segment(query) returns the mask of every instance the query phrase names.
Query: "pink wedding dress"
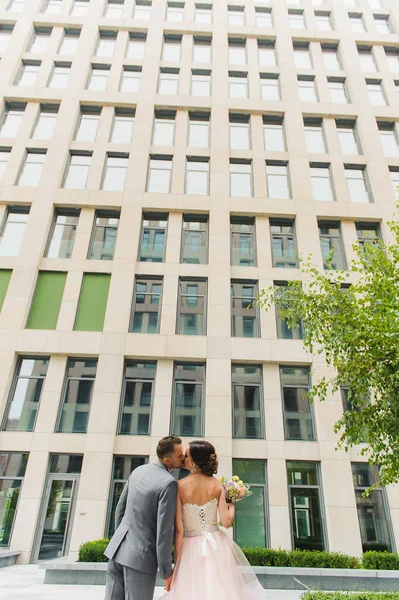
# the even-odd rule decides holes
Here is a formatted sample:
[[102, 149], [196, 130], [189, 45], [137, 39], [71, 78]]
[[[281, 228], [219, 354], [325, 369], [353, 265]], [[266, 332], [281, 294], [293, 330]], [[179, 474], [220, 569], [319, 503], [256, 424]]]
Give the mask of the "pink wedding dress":
[[183, 504], [182, 508], [184, 529], [184, 537], [182, 549], [175, 568], [170, 592], [167, 596], [168, 600], [265, 600], [265, 593], [254, 572], [238, 545], [224, 532], [219, 529], [217, 512], [218, 500], [214, 499], [201, 506], [194, 504]]

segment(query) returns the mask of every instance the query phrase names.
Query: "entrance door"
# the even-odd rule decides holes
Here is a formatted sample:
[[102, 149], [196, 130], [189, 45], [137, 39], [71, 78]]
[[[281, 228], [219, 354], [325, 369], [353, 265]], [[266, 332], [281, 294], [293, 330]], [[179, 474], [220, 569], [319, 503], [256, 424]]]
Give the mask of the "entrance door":
[[33, 561], [51, 560], [66, 555], [68, 552], [70, 539], [71, 534], [79, 480], [79, 476], [57, 475], [50, 475], [47, 482], [46, 491], [43, 501], [39, 524], [38, 543]]

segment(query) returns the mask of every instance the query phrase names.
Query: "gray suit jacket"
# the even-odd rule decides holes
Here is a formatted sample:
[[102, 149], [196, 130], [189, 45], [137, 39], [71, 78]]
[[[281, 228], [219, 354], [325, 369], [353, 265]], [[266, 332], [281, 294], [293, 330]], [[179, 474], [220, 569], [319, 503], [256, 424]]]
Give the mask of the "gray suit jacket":
[[116, 530], [104, 553], [109, 559], [113, 559], [120, 564], [145, 573], [155, 573], [158, 566], [162, 579], [168, 578], [172, 572], [172, 550], [177, 492], [177, 483], [166, 467], [160, 462], [141, 466], [135, 469], [130, 476], [123, 490], [117, 506], [115, 518]]

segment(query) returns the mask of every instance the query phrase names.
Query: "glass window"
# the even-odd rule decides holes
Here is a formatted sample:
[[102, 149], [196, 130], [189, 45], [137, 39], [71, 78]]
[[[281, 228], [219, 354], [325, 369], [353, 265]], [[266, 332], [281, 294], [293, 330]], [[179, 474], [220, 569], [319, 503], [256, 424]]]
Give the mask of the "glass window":
[[194, 96], [211, 96], [211, 71], [196, 70], [192, 70], [191, 83], [191, 94]]
[[318, 98], [315, 79], [313, 76], [298, 76], [298, 85], [299, 95], [300, 101], [305, 102], [318, 102]]
[[125, 435], [150, 435], [152, 404], [156, 372], [156, 362], [140, 362], [127, 360], [125, 364], [125, 368], [122, 395], [122, 403], [118, 434]]
[[379, 482], [379, 474], [377, 465], [370, 466], [366, 463], [352, 463], [352, 471], [360, 530], [363, 552], [372, 551], [383, 551], [392, 552], [391, 525], [389, 515], [389, 510], [385, 490], [383, 489], [374, 489], [367, 498], [363, 496], [365, 489]]
[[27, 50], [31, 53], [41, 54], [46, 52], [49, 44], [50, 38], [52, 32], [52, 28], [42, 27], [36, 27]]
[[105, 91], [107, 87], [108, 80], [110, 72], [110, 65], [92, 65], [87, 87], [88, 90], [97, 91]]
[[266, 161], [266, 173], [268, 192], [269, 198], [276, 199], [290, 199], [290, 190], [288, 170], [288, 163], [277, 163]]
[[294, 62], [297, 69], [311, 69], [313, 66], [310, 51], [310, 47], [309, 43], [293, 43], [294, 58]]
[[324, 522], [322, 514], [321, 493], [319, 478], [319, 463], [287, 461], [287, 472], [290, 503], [291, 529], [292, 533], [293, 548], [303, 550], [318, 550], [322, 551], [325, 549], [324, 532]]
[[372, 200], [371, 195], [368, 189], [368, 182], [366, 176], [366, 169], [361, 167], [351, 166], [345, 165], [345, 173], [347, 181], [349, 192], [351, 202], [371, 202]]
[[150, 156], [147, 186], [147, 192], [158, 193], [169, 193], [170, 189], [172, 170], [172, 156]]
[[10, 543], [13, 527], [17, 511], [20, 492], [22, 487], [29, 454], [27, 453], [10, 453], [0, 452], [0, 547], [8, 547]]
[[326, 71], [338, 71], [342, 69], [337, 45], [322, 44], [322, 53], [324, 64]]
[[117, 32], [105, 30], [104, 31], [100, 31], [96, 50], [95, 54], [97, 57], [108, 58], [112, 58], [114, 54], [115, 47], [117, 36]]
[[143, 218], [141, 236], [141, 241], [139, 253], [139, 261], [144, 262], [163, 262], [164, 258], [166, 242], [166, 236], [167, 222], [168, 218], [167, 214], [144, 213]]
[[1, 312], [5, 298], [7, 294], [9, 284], [12, 274], [12, 270], [10, 269], [1, 269], [0, 272], [0, 312]]
[[117, 211], [96, 211], [90, 247], [88, 255], [88, 259], [103, 260], [113, 260], [119, 223], [120, 213]]
[[340, 146], [342, 154], [347, 155], [357, 155], [361, 154], [361, 150], [356, 128], [356, 123], [353, 121], [340, 120], [336, 120], [336, 124]]
[[206, 335], [207, 284], [206, 279], [193, 279], [179, 278], [179, 285], [178, 308], [178, 314], [176, 330], [176, 334], [189, 335]]
[[372, 105], [377, 106], [385, 105], [387, 104], [382, 85], [381, 81], [373, 80], [366, 79], [366, 82], [369, 98]]
[[174, 435], [188, 437], [203, 437], [203, 419], [205, 392], [205, 365], [196, 363], [176, 362], [174, 365], [174, 373], [172, 403], [171, 426], [171, 434]]
[[74, 326], [74, 330], [79, 331], [103, 331], [105, 316], [107, 305], [111, 275], [104, 273], [84, 273], [82, 283], [77, 311]]
[[132, 33], [132, 31], [129, 35], [129, 39], [127, 47], [126, 57], [130, 59], [137, 59], [141, 60], [144, 58], [146, 41], [146, 34], [142, 33]]
[[16, 80], [15, 84], [21, 87], [34, 87], [36, 83], [37, 76], [41, 65], [41, 61], [23, 61], [22, 65]]
[[255, 7], [256, 26], [259, 27], [273, 27], [273, 22], [272, 13], [271, 9], [269, 9], [261, 7]]
[[280, 375], [282, 390], [284, 419], [285, 437], [286, 440], [292, 440], [315, 441], [315, 436], [312, 409], [309, 401], [306, 395], [309, 389], [309, 369], [306, 367], [286, 366], [280, 366]]
[[363, 33], [361, 32], [366, 32], [365, 23], [364, 25], [363, 16], [360, 14], [349, 14], [349, 19], [352, 32], [358, 33], [357, 32]]
[[277, 59], [275, 50], [275, 46], [274, 42], [269, 41], [265, 40], [258, 40], [258, 61], [260, 66], [275, 67], [277, 66]]
[[167, 22], [184, 22], [184, 3], [176, 2], [168, 2], [167, 6], [166, 17]]
[[20, 357], [17, 366], [16, 371], [3, 421], [2, 429], [9, 431], [33, 431], [35, 427], [36, 419], [48, 366], [49, 359], [41, 357]]
[[114, 154], [108, 153], [106, 157], [101, 189], [107, 191], [124, 191], [126, 175], [128, 166], [129, 155], [123, 154]]
[[206, 264], [208, 261], [208, 219], [207, 215], [183, 214], [182, 229], [181, 251], [180, 262], [182, 263], [197, 264]]
[[264, 100], [281, 100], [278, 74], [273, 74], [261, 73], [260, 78], [261, 98]]
[[259, 316], [259, 311], [257, 306], [253, 304], [258, 294], [258, 286], [257, 282], [247, 280], [243, 281], [233, 281], [231, 283], [231, 293], [232, 337], [247, 337], [251, 338], [260, 337]]
[[186, 162], [186, 169], [185, 192], [186, 194], [199, 195], [205, 195], [209, 194], [209, 158], [203, 157], [187, 157]]
[[285, 141], [283, 117], [271, 116], [267, 115], [263, 115], [263, 126], [265, 150], [273, 152], [282, 152], [286, 150], [286, 146]]
[[57, 119], [59, 107], [58, 105], [41, 105], [40, 112], [33, 131], [32, 136], [33, 139], [37, 139], [48, 140], [52, 137]]
[[242, 160], [230, 159], [230, 196], [235, 197], [253, 197], [252, 180], [252, 160]]
[[355, 223], [356, 229], [357, 238], [360, 246], [364, 246], [367, 244], [377, 245], [381, 242], [380, 228], [378, 223], [374, 223], [366, 222], [364, 223], [360, 222]]
[[113, 19], [117, 19], [121, 18], [124, 4], [124, 0], [108, 0], [107, 4], [106, 4], [104, 16], [107, 18]]
[[394, 167], [390, 167], [389, 169], [390, 171], [390, 175], [393, 188], [394, 196], [399, 199], [399, 169], [398, 169]]
[[399, 157], [399, 145], [394, 123], [390, 122], [377, 122], [381, 143], [385, 157]]
[[334, 201], [334, 194], [330, 174], [330, 166], [323, 164], [310, 164], [310, 172], [313, 195], [313, 199], [319, 201]]
[[89, 8], [89, 0], [75, 0], [72, 9], [71, 14], [75, 16], [86, 16], [87, 13]]
[[76, 54], [80, 36], [80, 30], [69, 29], [65, 29], [61, 44], [58, 53], [63, 56], [73, 56]]
[[67, 168], [63, 187], [67, 189], [86, 189], [86, 185], [91, 162], [91, 153], [71, 153], [70, 156]]
[[211, 38], [205, 37], [194, 37], [193, 50], [193, 55], [192, 60], [196, 63], [212, 63], [212, 42]]
[[377, 67], [373, 53], [372, 47], [361, 47], [357, 47], [359, 58], [360, 64], [363, 71], [368, 72], [377, 72]]
[[211, 24], [212, 22], [212, 5], [208, 4], [196, 4], [195, 7], [195, 23], [207, 24]]
[[162, 53], [162, 60], [165, 61], [175, 62], [179, 62], [181, 57], [181, 48], [182, 36], [170, 35], [165, 35], [164, 37]]
[[29, 214], [29, 207], [9, 207], [7, 210], [6, 216], [1, 228], [0, 243], [0, 256], [17, 256], [22, 242]]
[[[288, 340], [297, 339], [295, 340], [302, 339], [303, 335], [302, 324], [301, 322], [299, 327], [290, 327], [286, 319], [283, 318], [280, 312], [276, 306], [275, 310], [276, 316], [276, 322], [277, 338], [280, 339], [290, 339]], [[275, 281], [274, 284], [274, 290], [276, 298], [280, 297], [280, 300], [284, 298], [283, 294], [287, 291], [288, 282], [284, 281]]]
[[289, 10], [288, 13], [288, 18], [289, 26], [290, 28], [299, 29], [305, 29], [306, 25], [305, 22], [304, 11], [302, 10]]
[[107, 532], [106, 534], [110, 540], [115, 531], [115, 518], [116, 508], [125, 485], [130, 475], [137, 467], [148, 463], [148, 457], [140, 456], [114, 456], [113, 473], [112, 477], [110, 495], [108, 504], [109, 508]]
[[179, 86], [179, 69], [173, 69], [161, 68], [159, 73], [158, 92], [159, 94], [172, 95], [177, 95]]
[[135, 110], [127, 108], [117, 108], [115, 110], [111, 133], [110, 140], [111, 143], [130, 144], [132, 139], [134, 126]]
[[13, 138], [17, 137], [18, 131], [24, 115], [26, 104], [22, 104], [6, 103], [6, 106], [2, 121], [0, 132], [0, 136], [6, 138]]
[[315, 20], [317, 29], [321, 31], [330, 31], [334, 29], [332, 21], [332, 17], [330, 12], [315, 11]]
[[67, 86], [70, 72], [71, 64], [69, 63], [55, 63], [51, 77], [48, 86], [53, 89], [65, 89]]
[[162, 289], [163, 283], [162, 278], [136, 277], [133, 304], [132, 317], [130, 327], [130, 331], [136, 333], [159, 333], [161, 301], [162, 297]]
[[153, 145], [168, 146], [174, 146], [176, 111], [156, 110], [154, 119], [152, 143]]
[[295, 229], [294, 221], [285, 219], [270, 219], [270, 229], [272, 252], [273, 267], [280, 268], [298, 268]]
[[228, 43], [228, 56], [229, 64], [239, 65], [243, 65], [247, 63], [246, 46], [246, 40], [240, 39], [229, 38]]
[[58, 318], [62, 300], [66, 279], [66, 273], [61, 272], [39, 271], [35, 289], [26, 326], [27, 329], [32, 329], [55, 330], [57, 326]]
[[248, 74], [243, 72], [235, 72], [229, 71], [229, 98], [248, 98]]
[[319, 235], [321, 250], [323, 261], [323, 266], [325, 269], [346, 270], [346, 263], [343, 245], [341, 237], [340, 224], [336, 222], [325, 222], [319, 221], [318, 225], [319, 229]]
[[306, 145], [308, 153], [320, 153], [322, 154], [327, 152], [323, 128], [323, 121], [320, 119], [304, 118], [304, 126]]
[[233, 415], [233, 438], [244, 439], [264, 439], [264, 427], [262, 381], [261, 365], [238, 365], [232, 364], [232, 371]]
[[234, 266], [256, 266], [256, 246], [255, 223], [255, 218], [251, 217], [238, 216], [230, 218], [231, 242], [231, 264]]
[[84, 142], [95, 142], [99, 123], [102, 109], [102, 107], [88, 106], [81, 106], [80, 111], [80, 115], [75, 135], [75, 141]]
[[267, 500], [266, 477], [266, 461], [262, 460], [244, 459], [233, 459], [233, 473], [246, 482], [250, 482], [251, 488], [253, 495], [247, 498], [245, 503], [238, 503], [235, 505], [234, 538], [237, 544], [241, 547], [247, 546], [254, 547], [267, 547]]
[[245, 25], [245, 7], [243, 6], [232, 5], [227, 7], [228, 11], [228, 25], [235, 25], [239, 26], [241, 25]]
[[1, 53], [6, 52], [7, 49], [10, 41], [13, 30], [13, 25], [7, 25], [1, 24], [0, 27], [0, 51]]
[[229, 129], [230, 149], [247, 150], [251, 149], [250, 122], [250, 115], [230, 113], [229, 118]]
[[59, 422], [56, 432], [69, 433], [86, 433], [87, 429], [93, 388], [96, 375], [97, 364], [97, 360], [93, 359], [69, 359], [67, 367], [66, 378], [63, 397], [61, 404]]
[[374, 15], [374, 20], [378, 33], [385, 34], [389, 34], [394, 33], [392, 25], [390, 19], [390, 17], [386, 15]]
[[137, 93], [139, 90], [142, 71], [142, 67], [134, 67], [124, 66], [122, 72], [120, 84], [120, 91], [125, 92], [133, 93]]
[[187, 145], [191, 147], [200, 147], [205, 148], [209, 147], [210, 139], [210, 113], [202, 112], [189, 112], [188, 137], [188, 141]]
[[60, 12], [62, 5], [62, 1], [64, 0], [45, 0], [44, 5], [43, 3], [42, 11], [43, 13], [52, 14], [57, 14]]
[[148, 21], [150, 19], [152, 2], [145, 0], [136, 0], [133, 13], [133, 19]]
[[9, 148], [1, 148], [0, 146], [0, 181], [3, 176], [7, 165], [11, 149]]
[[393, 48], [389, 47], [385, 47], [385, 51], [386, 57], [390, 71], [393, 73], [399, 73], [399, 49], [394, 47]]
[[52, 226], [45, 254], [49, 258], [71, 258], [75, 239], [77, 225], [78, 225], [80, 210], [72, 209], [56, 209]]
[[21, 170], [18, 180], [18, 186], [29, 187], [37, 187], [40, 181], [46, 155], [46, 151], [38, 151], [28, 150], [26, 154], [24, 163]]
[[25, 6], [25, 0], [10, 0], [10, 2], [7, 9], [9, 12], [22, 12]]
[[341, 79], [329, 77], [328, 80], [328, 85], [330, 93], [331, 101], [334, 103], [339, 103], [346, 104], [350, 101], [345, 79]]

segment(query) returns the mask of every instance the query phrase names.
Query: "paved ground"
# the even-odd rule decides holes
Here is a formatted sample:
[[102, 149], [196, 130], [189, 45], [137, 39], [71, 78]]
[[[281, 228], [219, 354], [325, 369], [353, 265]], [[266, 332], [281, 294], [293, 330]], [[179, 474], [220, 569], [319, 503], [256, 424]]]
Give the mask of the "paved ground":
[[[104, 592], [105, 588], [102, 586], [87, 586], [43, 585], [44, 571], [40, 569], [35, 565], [27, 565], [25, 566], [13, 566], [0, 569], [0, 600], [104, 600]], [[265, 600], [299, 600], [302, 592], [298, 591], [277, 591], [269, 590], [265, 592]], [[153, 600], [158, 599], [163, 595], [163, 588], [157, 588]]]

